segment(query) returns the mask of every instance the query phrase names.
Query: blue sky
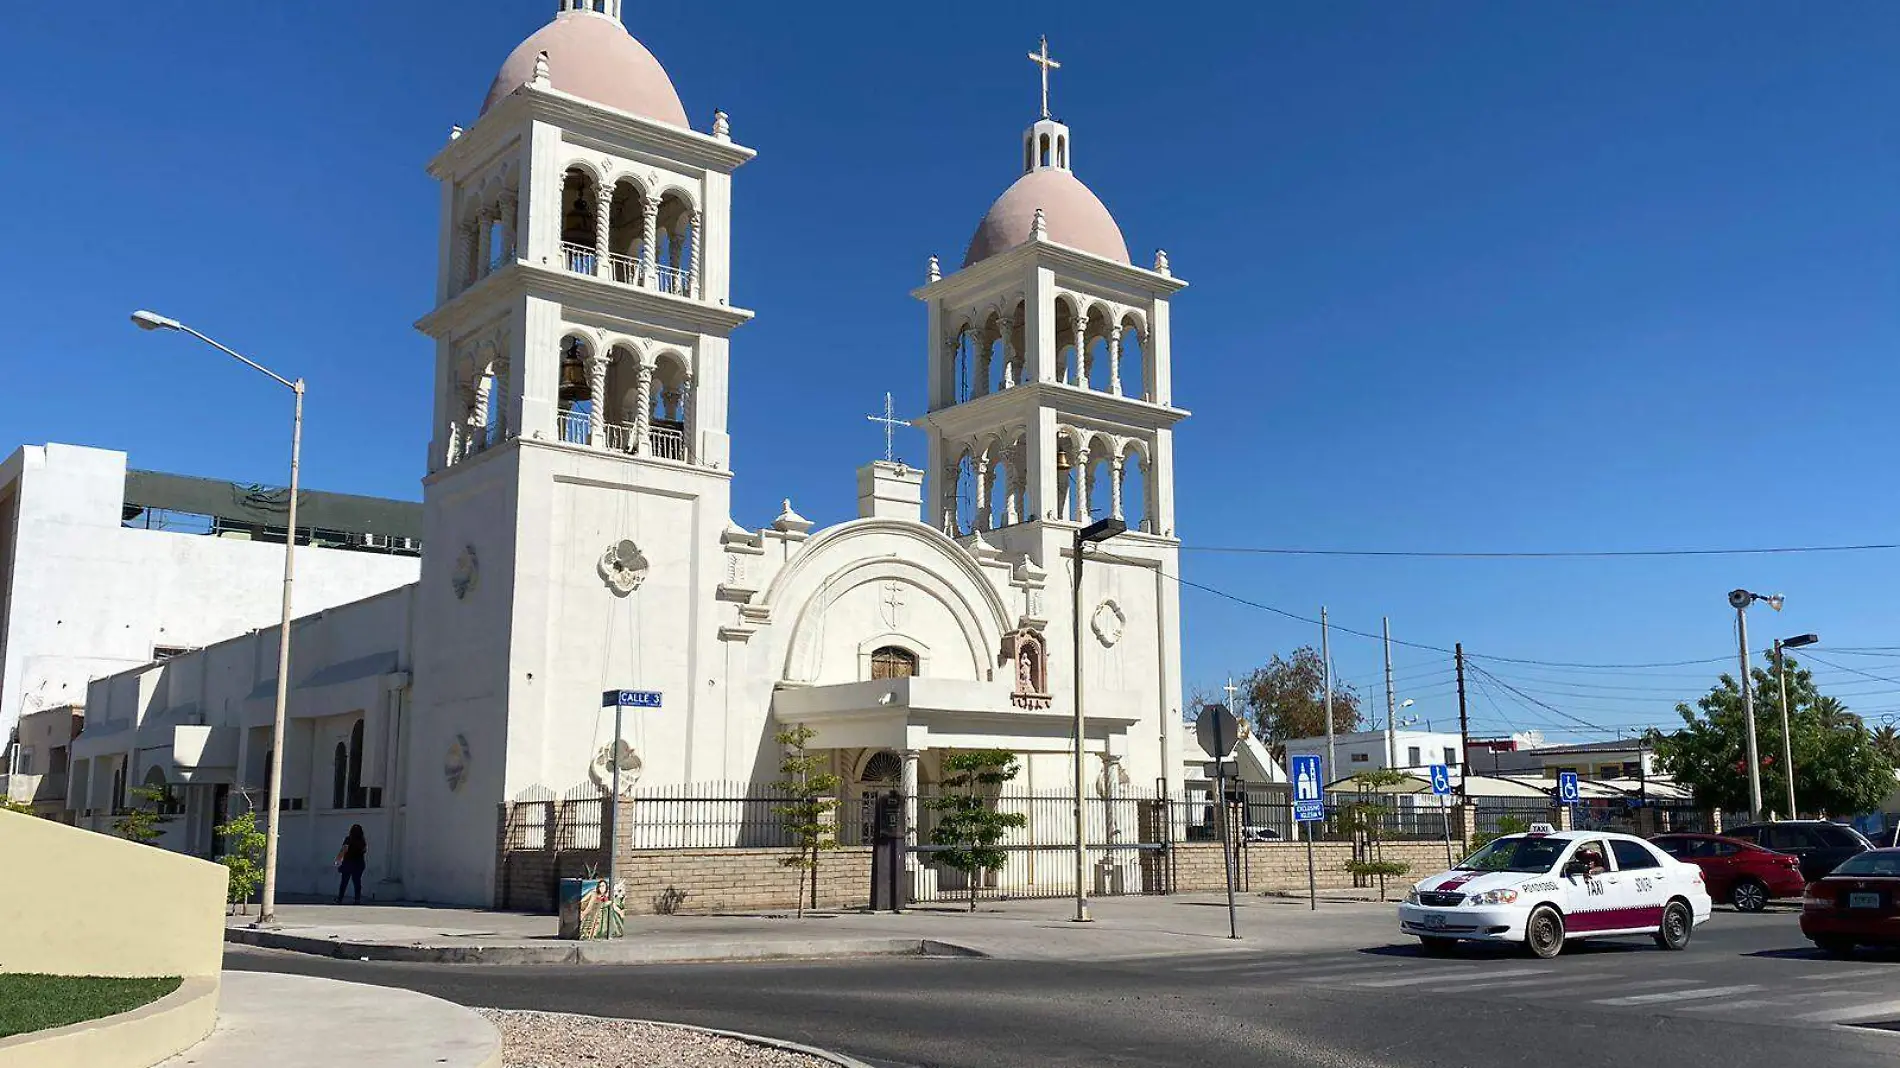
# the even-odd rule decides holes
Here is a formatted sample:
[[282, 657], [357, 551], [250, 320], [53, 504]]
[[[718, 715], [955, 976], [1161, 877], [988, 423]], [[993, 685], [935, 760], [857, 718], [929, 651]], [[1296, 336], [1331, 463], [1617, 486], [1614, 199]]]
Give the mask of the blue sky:
[[[851, 515], [854, 468], [882, 448], [868, 414], [890, 389], [911, 414], [923, 401], [922, 309], [907, 296], [932, 252], [954, 264], [988, 203], [1014, 178], [1019, 131], [1035, 116], [1036, 74], [1023, 55], [1046, 32], [1058, 59], [1054, 109], [1074, 129], [1076, 169], [1117, 215], [1139, 263], [1161, 245], [1191, 287], [1175, 301], [1175, 398], [1194, 413], [1177, 434], [1179, 529], [1186, 545], [1453, 550], [1686, 548], [1900, 541], [1893, 400], [1900, 385], [1900, 150], [1899, 7], [1888, 3], [1355, 3], [1194, 5], [1034, 4], [630, 5], [629, 26], [665, 63], [698, 127], [719, 107], [759, 157], [736, 180], [735, 298], [759, 314], [734, 340], [735, 518], [759, 526], [786, 494], [819, 522]], [[0, 266], [0, 432], [5, 446], [56, 439], [129, 450], [136, 466], [263, 482], [283, 479], [283, 409], [275, 388], [174, 338], [137, 335], [125, 315], [141, 305], [183, 318], [311, 385], [306, 481], [317, 488], [417, 498], [427, 432], [431, 350], [411, 327], [432, 299], [438, 194], [421, 169], [454, 123], [469, 123], [501, 58], [550, 14], [553, 0], [300, 4], [106, 0], [85, 5], [8, 4], [0, 34], [27, 64], [0, 85], [0, 161], [16, 254]], [[1371, 633], [1388, 613], [1397, 639], [1533, 660], [1619, 665], [1718, 658], [1735, 647], [1723, 593], [1736, 585], [1788, 594], [1786, 613], [1754, 609], [1755, 634], [1821, 632], [1824, 658], [1880, 679], [1813, 662], [1824, 684], [1877, 719], [1897, 709], [1896, 552], [1706, 558], [1491, 561], [1187, 554], [1185, 579]], [[1488, 662], [1501, 681], [1471, 695], [1477, 729], [1659, 723], [1725, 664], [1587, 670]], [[1182, 592], [1189, 683], [1210, 684], [1317, 636], [1313, 627], [1189, 588]], [[1447, 656], [1400, 646], [1399, 687], [1436, 726], [1455, 720]], [[1340, 673], [1377, 697], [1378, 644], [1342, 634], [1333, 642]]]

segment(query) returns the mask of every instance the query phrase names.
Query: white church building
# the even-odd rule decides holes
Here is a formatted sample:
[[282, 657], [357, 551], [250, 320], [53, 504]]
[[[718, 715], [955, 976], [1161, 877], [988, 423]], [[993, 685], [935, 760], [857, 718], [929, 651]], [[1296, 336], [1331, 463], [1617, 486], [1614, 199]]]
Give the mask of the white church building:
[[[560, 0], [558, 13], [505, 60], [473, 125], [457, 129], [427, 168], [442, 186], [436, 305], [417, 325], [434, 343], [433, 433], [426, 458], [419, 579], [296, 621], [284, 762], [282, 884], [289, 891], [333, 890], [330, 861], [349, 824], [365, 825], [377, 896], [487, 905], [495, 900], [498, 807], [515, 799], [596, 791], [613, 728], [603, 689], [659, 690], [662, 707], [628, 711], [623, 765], [640, 789], [777, 778], [777, 730], [804, 723], [853, 793], [876, 783], [928, 789], [947, 751], [1001, 746], [1022, 755], [1021, 789], [1062, 792], [1072, 779], [1075, 664], [1084, 678], [1088, 731], [1083, 743], [1095, 790], [1181, 788], [1181, 677], [1172, 437], [1170, 299], [1182, 287], [1158, 252], [1151, 268], [1134, 265], [1115, 219], [1074, 173], [1071, 131], [1044, 111], [1015, 144], [998, 137], [998, 176], [1013, 162], [1019, 174], [979, 221], [958, 270], [925, 270], [918, 369], [928, 381], [925, 470], [879, 460], [857, 471], [858, 516], [821, 528], [786, 505], [764, 528], [746, 529], [730, 513], [735, 463], [790, 428], [729, 426], [732, 343], [751, 316], [732, 287], [733, 175], [752, 158], [720, 112], [695, 130], [664, 68], [622, 25], [620, 0]], [[103, 826], [113, 783], [163, 783], [177, 794], [264, 790], [275, 684], [275, 629], [263, 629], [92, 681], [72, 758], [70, 805]], [[1079, 528], [1112, 514], [1128, 531], [1090, 550], [1080, 593], [1073, 588]]]

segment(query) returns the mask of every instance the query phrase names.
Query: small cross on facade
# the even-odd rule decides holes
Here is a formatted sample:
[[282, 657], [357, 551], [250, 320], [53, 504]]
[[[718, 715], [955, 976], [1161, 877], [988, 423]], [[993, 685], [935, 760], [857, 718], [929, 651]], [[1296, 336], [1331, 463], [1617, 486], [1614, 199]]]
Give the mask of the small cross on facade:
[[909, 422], [895, 417], [892, 393], [886, 392], [882, 415], [872, 415], [865, 417], [870, 421], [883, 425], [886, 441], [885, 462], [894, 462], [894, 433], [897, 428], [910, 426]]
[[1048, 48], [1046, 34], [1040, 38], [1040, 48], [1038, 52], [1029, 53], [1027, 57], [1041, 68], [1041, 118], [1046, 119], [1051, 117], [1049, 106], [1049, 77], [1051, 70], [1061, 68], [1061, 63], [1051, 58]]

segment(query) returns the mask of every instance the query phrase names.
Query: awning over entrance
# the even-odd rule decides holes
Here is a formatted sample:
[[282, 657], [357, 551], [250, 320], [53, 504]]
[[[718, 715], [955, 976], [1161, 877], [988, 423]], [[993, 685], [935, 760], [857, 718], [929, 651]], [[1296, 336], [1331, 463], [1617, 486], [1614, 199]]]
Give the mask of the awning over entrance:
[[[804, 724], [817, 732], [811, 744], [824, 748], [861, 747], [920, 750], [930, 748], [1002, 748], [1017, 752], [1070, 752], [1074, 721], [1070, 711], [1019, 708], [1013, 704], [1008, 683], [915, 677], [899, 678], [816, 686], [781, 686], [773, 696], [773, 715], [781, 724]], [[1091, 714], [1087, 721], [1090, 748], [1112, 736], [1125, 733], [1138, 719], [1106, 708], [1099, 714]]]

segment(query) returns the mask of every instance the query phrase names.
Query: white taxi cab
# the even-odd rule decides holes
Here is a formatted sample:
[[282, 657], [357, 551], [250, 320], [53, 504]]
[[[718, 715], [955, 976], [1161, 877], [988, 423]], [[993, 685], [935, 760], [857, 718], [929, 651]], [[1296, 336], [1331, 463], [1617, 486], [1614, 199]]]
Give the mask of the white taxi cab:
[[1699, 867], [1678, 861], [1631, 835], [1594, 831], [1553, 832], [1540, 823], [1529, 833], [1502, 837], [1487, 844], [1456, 867], [1418, 882], [1398, 909], [1401, 931], [1419, 937], [1428, 951], [1443, 951], [1461, 940], [1520, 943], [1538, 958], [1555, 958], [1568, 940], [1649, 934], [1665, 950], [1685, 949], [1695, 926], [1708, 920], [1713, 907]]

